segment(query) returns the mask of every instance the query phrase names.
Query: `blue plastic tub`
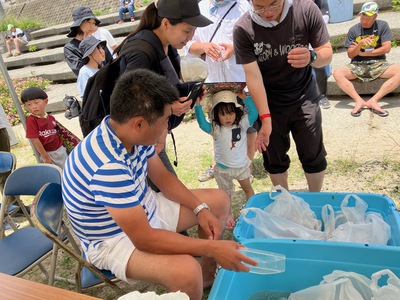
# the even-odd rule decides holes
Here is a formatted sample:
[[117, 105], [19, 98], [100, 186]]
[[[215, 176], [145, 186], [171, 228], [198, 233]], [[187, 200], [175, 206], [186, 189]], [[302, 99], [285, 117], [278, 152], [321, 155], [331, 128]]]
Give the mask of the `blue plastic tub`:
[[208, 299], [213, 300], [246, 300], [257, 294], [267, 291], [290, 293], [295, 292], [320, 283], [325, 275], [331, 274], [335, 269], [362, 274], [370, 278], [372, 274], [383, 269], [389, 269], [400, 278], [400, 247], [387, 247], [380, 249], [361, 244], [318, 241], [285, 240], [277, 239], [255, 239], [242, 242], [246, 247], [284, 254], [286, 258], [285, 265], [285, 272], [277, 274], [261, 275], [250, 273], [239, 273], [222, 269], [218, 273]]
[[[392, 199], [386, 196], [378, 194], [362, 193], [354, 193], [367, 203], [368, 207], [367, 213], [370, 211], [380, 213], [385, 221], [391, 226], [391, 234], [392, 236], [388, 243], [389, 246], [400, 246], [400, 216]], [[316, 214], [317, 218], [321, 219], [321, 211], [323, 206], [327, 204], [333, 205], [332, 206], [335, 211], [340, 210], [340, 206], [345, 196], [351, 193], [331, 193], [323, 192], [319, 193], [301, 192], [292, 192], [290, 193], [301, 198], [310, 205], [310, 207]], [[246, 223], [241, 216], [239, 219], [233, 233], [235, 241], [241, 242], [247, 239], [254, 239], [254, 233], [253, 226]], [[260, 193], [251, 197], [245, 207], [255, 207], [263, 209], [274, 201], [274, 200], [270, 198], [269, 193]], [[348, 206], [354, 206], [355, 202], [354, 198], [350, 196]], [[376, 247], [385, 247], [387, 246], [370, 245]], [[252, 212], [249, 212], [248, 217], [251, 217]], [[274, 192], [272, 196], [277, 195]]]

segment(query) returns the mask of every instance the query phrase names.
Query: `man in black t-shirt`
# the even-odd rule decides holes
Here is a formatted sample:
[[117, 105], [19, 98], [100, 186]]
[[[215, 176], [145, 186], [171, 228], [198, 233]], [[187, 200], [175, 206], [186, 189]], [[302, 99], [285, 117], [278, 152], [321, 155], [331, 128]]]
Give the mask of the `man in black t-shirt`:
[[[322, 131], [322, 119], [315, 79], [312, 73], [312, 67], [320, 68], [331, 63], [332, 51], [329, 35], [320, 10], [312, 0], [252, 0], [252, 8], [236, 22], [234, 30], [234, 43], [236, 62], [243, 65], [246, 77], [246, 82], [259, 114], [261, 122], [261, 127], [256, 140], [256, 148], [263, 154], [264, 166], [274, 186], [279, 184], [288, 190], [288, 171], [291, 161], [287, 153], [291, 143], [290, 133], [296, 145], [296, 149], [304, 171], [309, 191], [317, 192], [321, 190], [327, 163]], [[309, 51], [309, 44], [314, 49]]]
[[[400, 65], [395, 65], [391, 64], [386, 61], [386, 54], [390, 52], [391, 48], [391, 42], [393, 38], [391, 31], [386, 21], [381, 20], [377, 20], [378, 6], [375, 2], [367, 2], [362, 7], [360, 13], [360, 22], [349, 29], [345, 42], [348, 56], [351, 60], [351, 63], [334, 71], [333, 75], [339, 87], [351, 97], [356, 103], [350, 115], [354, 117], [359, 117], [364, 107], [371, 109], [371, 111], [379, 116], [384, 117], [388, 116], [390, 112], [382, 109], [377, 102], [400, 85]], [[378, 78], [388, 79], [375, 94], [367, 102], [359, 95], [350, 81], [357, 78], [364, 82], [372, 81]]]

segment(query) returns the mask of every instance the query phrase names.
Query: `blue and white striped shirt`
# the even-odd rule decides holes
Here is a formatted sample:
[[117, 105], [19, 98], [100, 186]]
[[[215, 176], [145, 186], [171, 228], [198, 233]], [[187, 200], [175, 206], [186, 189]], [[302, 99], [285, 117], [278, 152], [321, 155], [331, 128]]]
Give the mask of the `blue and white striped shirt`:
[[150, 190], [146, 183], [147, 169], [147, 159], [155, 154], [155, 146], [135, 146], [132, 154], [128, 153], [119, 138], [109, 124], [109, 117], [106, 117], [99, 126], [95, 129], [77, 146], [69, 156], [64, 167], [62, 186], [63, 200], [74, 231], [82, 243], [84, 250], [92, 243], [97, 244], [102, 241], [122, 233], [122, 229], [118, 226], [106, 210], [106, 206], [119, 208], [135, 206], [141, 204], [147, 215], [150, 223], [156, 212], [156, 206], [154, 202], [144, 201], [146, 195]]

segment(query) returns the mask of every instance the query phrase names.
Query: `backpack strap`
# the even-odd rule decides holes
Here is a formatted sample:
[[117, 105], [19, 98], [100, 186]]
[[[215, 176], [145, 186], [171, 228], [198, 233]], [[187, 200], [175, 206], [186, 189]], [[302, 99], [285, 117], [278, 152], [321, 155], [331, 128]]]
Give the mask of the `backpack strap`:
[[156, 52], [158, 57], [159, 63], [162, 69], [164, 74], [171, 84], [175, 86], [179, 84], [180, 80], [174, 67], [170, 59], [166, 54], [163, 46], [161, 42], [157, 36], [153, 31], [145, 29], [140, 31], [131, 38], [130, 41], [136, 40], [138, 39], [146, 41]]

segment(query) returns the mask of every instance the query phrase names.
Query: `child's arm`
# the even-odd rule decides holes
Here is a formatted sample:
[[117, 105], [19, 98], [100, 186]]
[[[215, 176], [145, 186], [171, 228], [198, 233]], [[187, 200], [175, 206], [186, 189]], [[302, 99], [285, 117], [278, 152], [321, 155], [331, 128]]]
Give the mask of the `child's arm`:
[[42, 144], [39, 139], [40, 138], [31, 138], [31, 140], [37, 151], [38, 151], [42, 158], [44, 162], [45, 163], [52, 164], [53, 162], [52, 160], [44, 148]]
[[195, 108], [196, 119], [198, 123], [200, 128], [205, 132], [209, 134], [211, 134], [212, 130], [212, 126], [211, 125], [206, 119], [203, 112], [202, 107], [201, 105], [196, 105]]
[[248, 114], [249, 124], [252, 126], [257, 119], [258, 117], [258, 112], [256, 107], [251, 97], [249, 96], [244, 99], [244, 102], [248, 110]]

